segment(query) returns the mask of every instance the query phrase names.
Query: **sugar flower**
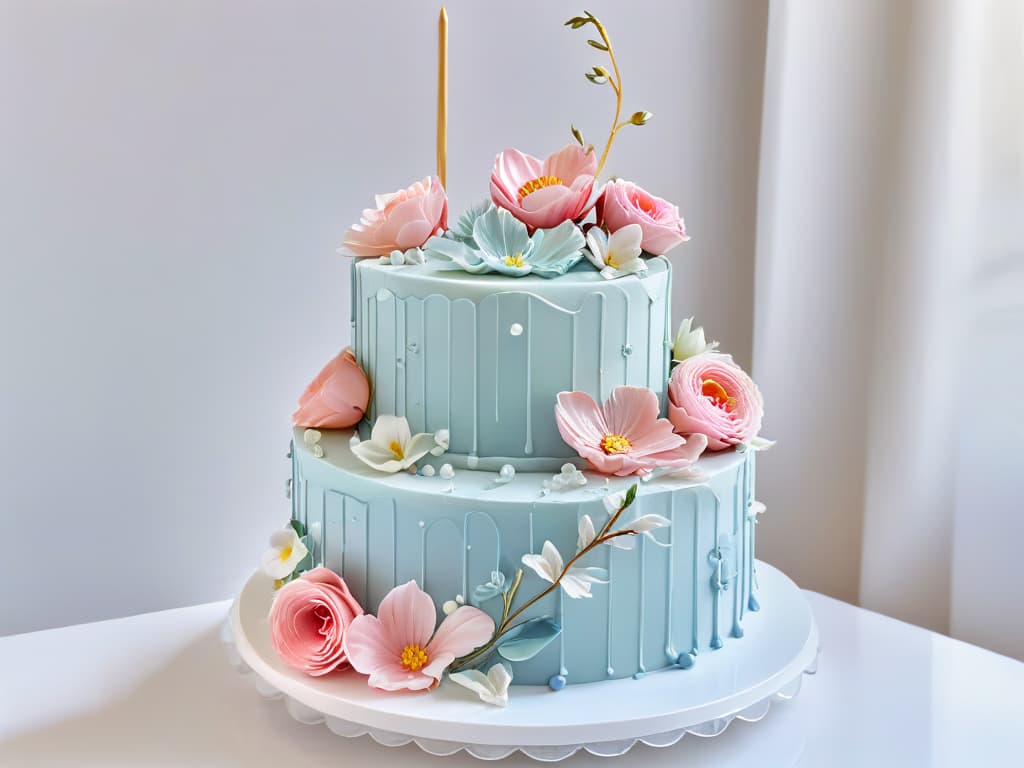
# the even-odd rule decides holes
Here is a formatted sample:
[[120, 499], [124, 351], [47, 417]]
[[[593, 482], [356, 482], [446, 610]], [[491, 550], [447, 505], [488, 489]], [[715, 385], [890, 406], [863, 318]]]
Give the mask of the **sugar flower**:
[[606, 184], [597, 205], [597, 223], [610, 231], [615, 231], [630, 224], [638, 224], [642, 230], [642, 248], [649, 253], [662, 255], [680, 243], [688, 240], [683, 221], [676, 206], [647, 192], [638, 186], [628, 181], [617, 180]]
[[351, 348], [346, 348], [328, 362], [301, 395], [298, 408], [293, 415], [293, 422], [296, 426], [330, 428], [346, 428], [354, 425], [362, 419], [369, 401], [370, 389], [368, 378], [357, 362]]
[[[431, 238], [423, 247], [429, 264], [436, 269], [451, 269], [474, 273], [496, 272], [515, 277], [533, 274], [546, 278], [552, 278], [564, 274], [583, 257], [582, 251], [585, 241], [580, 229], [570, 221], [563, 222], [551, 229], [538, 229], [531, 236], [526, 226], [506, 210], [492, 205], [473, 220], [471, 238], [459, 236]], [[465, 227], [469, 224], [462, 221], [461, 226]]]
[[496, 205], [511, 212], [516, 218], [532, 228], [552, 228], [564, 222], [578, 220], [588, 213], [594, 205], [594, 191], [597, 160], [592, 148], [585, 149], [575, 144], [570, 144], [543, 160], [525, 154], [515, 149], [507, 149], [497, 155], [490, 179], [491, 198]]
[[345, 635], [345, 650], [352, 666], [356, 671], [369, 676], [369, 687], [387, 691], [432, 689], [437, 686], [444, 672], [454, 659], [469, 653], [488, 642], [494, 633], [494, 622], [485, 612], [470, 606], [460, 606], [443, 620], [435, 633], [436, 611], [433, 601], [413, 580], [391, 590], [382, 600], [376, 616], [364, 615], [355, 619]]
[[275, 580], [281, 580], [291, 575], [300, 562], [304, 559], [308, 552], [307, 548], [293, 528], [290, 526], [272, 534], [270, 538], [270, 548], [264, 553], [261, 563], [261, 570]]
[[282, 660], [290, 666], [312, 676], [320, 676], [347, 666], [349, 660], [344, 649], [345, 636], [363, 611], [343, 580], [331, 570], [321, 567], [309, 571], [280, 589], [273, 602], [269, 619], [272, 645]]
[[596, 583], [607, 583], [608, 575], [605, 569], [594, 567], [571, 567], [563, 574], [564, 564], [561, 554], [551, 541], [545, 540], [541, 554], [527, 554], [522, 556], [522, 564], [532, 569], [541, 579], [554, 584], [561, 574], [560, 585], [569, 598], [591, 598], [591, 584]]
[[395, 250], [406, 251], [423, 245], [430, 237], [443, 231], [447, 226], [447, 199], [445, 191], [436, 177], [430, 177], [392, 194], [376, 196], [376, 209], [364, 209], [360, 222], [349, 229], [345, 235], [339, 253], [357, 257], [369, 257], [388, 256]]
[[672, 351], [674, 361], [679, 362], [707, 351], [712, 351], [718, 348], [718, 341], [707, 343], [703, 327], [692, 328], [694, 317], [683, 319], [680, 325], [674, 340]]
[[673, 369], [669, 382], [668, 395], [669, 401], [668, 416], [678, 433], [691, 439], [700, 435], [706, 436], [709, 449], [719, 450], [745, 442], [755, 437], [760, 429], [763, 415], [763, 398], [755, 383], [728, 355], [712, 352], [707, 352], [685, 359]]
[[486, 674], [476, 669], [471, 669], [449, 674], [449, 679], [458, 684], [476, 693], [483, 702], [497, 706], [504, 707], [508, 704], [508, 689], [512, 679], [512, 674], [504, 664], [498, 663], [493, 665]]
[[602, 228], [594, 226], [589, 229], [586, 236], [587, 248], [585, 254], [590, 262], [597, 268], [605, 279], [613, 279], [632, 274], [641, 274], [647, 272], [647, 264], [641, 256], [642, 229], [638, 224], [631, 224], [617, 230], [609, 237]]
[[412, 435], [406, 418], [390, 415], [382, 415], [377, 418], [371, 432], [371, 438], [360, 442], [351, 446], [352, 453], [369, 466], [379, 471], [393, 473], [408, 469], [437, 445], [434, 435], [427, 433]]
[[599, 406], [590, 395], [580, 391], [558, 393], [555, 411], [556, 423], [563, 439], [598, 472], [620, 476], [647, 474], [658, 468], [683, 469], [696, 461], [708, 443], [700, 434], [688, 440], [673, 433], [672, 423], [658, 416], [659, 408], [657, 396], [650, 390], [642, 387], [622, 386], [616, 388], [603, 406]]

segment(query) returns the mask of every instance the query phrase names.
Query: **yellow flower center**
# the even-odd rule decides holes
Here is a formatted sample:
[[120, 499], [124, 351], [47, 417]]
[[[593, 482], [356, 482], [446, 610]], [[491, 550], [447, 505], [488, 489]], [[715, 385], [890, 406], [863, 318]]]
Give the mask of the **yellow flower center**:
[[516, 253], [505, 258], [504, 262], [506, 266], [515, 267], [520, 267], [520, 268], [524, 266], [524, 261], [521, 253]]
[[404, 459], [404, 453], [402, 445], [397, 441], [392, 441], [389, 446], [395, 458], [400, 461], [400, 460]]
[[401, 663], [402, 667], [411, 671], [417, 671], [428, 663], [428, 656], [425, 650], [419, 646], [414, 644], [409, 644], [403, 650], [401, 656]]
[[736, 404], [736, 398], [729, 395], [726, 389], [719, 383], [711, 379], [706, 379], [702, 381], [702, 394], [707, 397], [717, 406], [724, 407], [727, 412], [731, 412]]
[[524, 184], [518, 191], [518, 198], [520, 202], [531, 193], [549, 186], [563, 185], [562, 179], [555, 176], [549, 175], [539, 177], [531, 180]]
[[284, 579], [276, 579], [274, 582], [273, 586], [274, 590], [278, 590], [279, 589], [283, 586], [285, 582]]
[[279, 556], [282, 563], [287, 561], [291, 557], [293, 552], [293, 548], [290, 544], [280, 549]]
[[625, 436], [613, 434], [609, 434], [603, 438], [600, 445], [603, 451], [607, 454], [611, 455], [628, 453], [632, 448], [631, 442]]

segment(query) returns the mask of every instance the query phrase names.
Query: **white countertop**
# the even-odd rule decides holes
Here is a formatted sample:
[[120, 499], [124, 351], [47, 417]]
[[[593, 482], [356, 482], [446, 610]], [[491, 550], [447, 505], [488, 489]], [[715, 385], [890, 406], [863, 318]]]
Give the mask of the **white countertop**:
[[[0, 638], [0, 766], [302, 766], [360, 766], [385, 759], [386, 764], [480, 766], [487, 764], [463, 754], [441, 759], [424, 754], [414, 745], [386, 749], [366, 737], [345, 740], [321, 726], [304, 726], [291, 719], [280, 702], [264, 700], [228, 663], [218, 634], [230, 602], [221, 602], [97, 623]], [[611, 760], [578, 753], [564, 765], [649, 766], [708, 765], [717, 768], [787, 766], [953, 766], [1017, 764], [1024, 752], [1024, 663], [812, 593], [807, 594], [822, 634], [818, 675], [805, 677], [802, 691], [792, 702], [776, 703], [761, 723], [734, 722], [722, 735], [707, 740], [690, 735], [671, 748], [656, 749], [638, 745], [626, 756]], [[510, 766], [541, 765], [519, 754], [501, 763]]]

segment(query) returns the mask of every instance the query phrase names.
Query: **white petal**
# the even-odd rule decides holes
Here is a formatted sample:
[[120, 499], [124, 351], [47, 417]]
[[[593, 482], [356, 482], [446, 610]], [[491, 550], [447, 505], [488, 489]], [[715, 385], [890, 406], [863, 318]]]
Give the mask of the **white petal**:
[[433, 435], [428, 433], [419, 433], [408, 440], [403, 446], [403, 457], [402, 464], [403, 468], [409, 467], [428, 453], [437, 445]]
[[306, 429], [303, 434], [303, 440], [306, 446], [311, 446], [319, 442], [322, 436], [320, 431], [313, 429]]
[[276, 579], [280, 579], [286, 577], [294, 570], [294, 566], [289, 566], [280, 559], [280, 550], [273, 548], [265, 551], [261, 560], [261, 570], [270, 577]]
[[776, 444], [776, 441], [755, 436], [748, 441], [751, 448], [757, 451], [767, 450]]
[[621, 268], [624, 263], [640, 256], [642, 250], [641, 246], [643, 234], [642, 227], [638, 224], [630, 224], [616, 230], [610, 237], [608, 241], [608, 252], [614, 262]]
[[636, 537], [632, 535], [627, 535], [623, 536], [619, 536], [611, 539], [606, 542], [611, 546], [624, 550], [629, 551], [633, 549], [635, 545], [635, 541]]
[[556, 576], [563, 570], [563, 560], [558, 550], [550, 540], [546, 540], [542, 548], [542, 556], [548, 564], [551, 573]]
[[593, 522], [589, 515], [584, 514], [580, 519], [578, 525], [578, 532], [577, 551], [582, 550], [594, 540], [596, 534]]
[[393, 473], [404, 469], [403, 464], [394, 458], [394, 454], [389, 447], [383, 446], [375, 440], [361, 442], [351, 447], [352, 453], [358, 458], [371, 467], [381, 472]]
[[620, 507], [624, 504], [626, 496], [626, 492], [617, 492], [605, 496], [603, 500], [604, 505], [609, 514], [613, 514], [618, 511]]
[[582, 251], [588, 260], [596, 269], [601, 270], [603, 275], [606, 268], [606, 266], [600, 256], [595, 254], [588, 248]]
[[482, 697], [486, 694], [493, 694], [490, 682], [485, 674], [475, 669], [470, 669], [453, 673], [449, 673], [449, 679], [454, 682], [472, 691]]
[[371, 441], [387, 448], [394, 442], [404, 448], [409, 442], [411, 438], [411, 434], [407, 420], [403, 417], [399, 417], [392, 415], [381, 415], [376, 419], [371, 432]]
[[441, 429], [434, 433], [434, 439], [437, 445], [445, 449], [449, 448], [450, 438], [450, 431], [447, 429]]
[[671, 521], [661, 515], [653, 514], [649, 514], [637, 518], [636, 520], [630, 523], [626, 527], [639, 533], [644, 533], [651, 530], [671, 526]]
[[590, 581], [580, 577], [572, 573], [568, 573], [562, 579], [560, 584], [568, 597], [576, 599], [592, 597], [590, 590]]
[[497, 663], [492, 666], [487, 674], [487, 678], [493, 691], [499, 696], [507, 694], [508, 688], [512, 681], [513, 677], [509, 669], [502, 663]]
[[586, 235], [587, 250], [589, 251], [588, 256], [592, 263], [599, 268], [604, 268], [606, 265], [606, 256], [608, 252], [608, 241], [607, 236], [601, 227], [594, 226], [589, 229]]
[[291, 526], [274, 532], [270, 538], [270, 546], [280, 550], [287, 546], [294, 546], [298, 541], [298, 536], [293, 528]]

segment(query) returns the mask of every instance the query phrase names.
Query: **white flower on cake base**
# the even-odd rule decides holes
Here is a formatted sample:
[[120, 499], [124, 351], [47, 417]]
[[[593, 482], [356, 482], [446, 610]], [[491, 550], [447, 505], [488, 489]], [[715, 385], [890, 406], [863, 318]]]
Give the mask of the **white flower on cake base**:
[[412, 435], [406, 418], [390, 415], [380, 415], [373, 426], [370, 439], [362, 441], [351, 447], [352, 453], [369, 466], [381, 472], [393, 473], [409, 469], [420, 459], [437, 446], [434, 434], [425, 433]]
[[641, 256], [642, 229], [639, 224], [629, 224], [618, 229], [609, 236], [598, 226], [591, 227], [586, 236], [587, 248], [586, 254], [591, 263], [599, 270], [605, 279], [614, 279], [633, 274], [641, 274], [647, 272], [647, 265]]
[[261, 570], [273, 579], [278, 580], [284, 579], [289, 576], [308, 553], [308, 550], [292, 527], [273, 533], [270, 539], [270, 548], [265, 552], [261, 561]]
[[479, 670], [471, 669], [460, 672], [450, 673], [449, 678], [454, 682], [476, 693], [483, 702], [497, 706], [504, 707], [508, 704], [508, 689], [512, 679], [512, 673], [501, 663], [497, 663], [485, 674]]
[[[607, 583], [608, 578], [606, 569], [595, 567], [572, 567], [561, 577], [560, 584], [566, 595], [572, 598], [592, 598], [591, 589], [592, 583]], [[558, 550], [548, 539], [543, 546], [541, 554], [527, 554], [522, 556], [522, 563], [531, 569], [542, 579], [553, 584], [563, 572], [564, 562]]]
[[707, 343], [703, 327], [692, 328], [694, 317], [683, 319], [680, 325], [674, 340], [673, 349], [673, 360], [679, 362], [707, 351], [718, 349], [718, 341]]

